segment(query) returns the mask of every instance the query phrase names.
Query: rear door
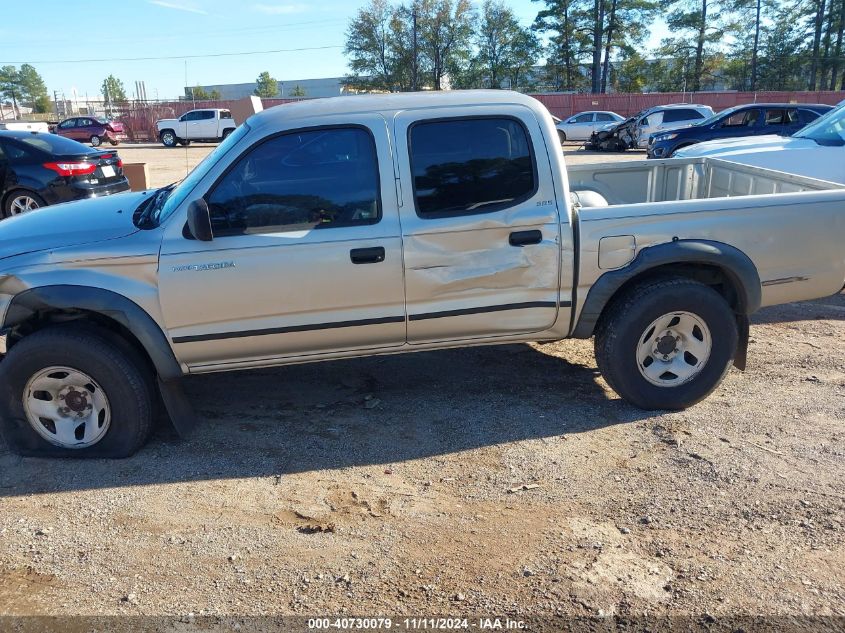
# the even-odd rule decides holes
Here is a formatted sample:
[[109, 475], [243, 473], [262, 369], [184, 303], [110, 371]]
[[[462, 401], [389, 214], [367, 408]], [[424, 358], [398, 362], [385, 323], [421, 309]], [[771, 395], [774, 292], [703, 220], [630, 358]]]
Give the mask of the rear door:
[[561, 257], [558, 213], [544, 137], [536, 119], [528, 108], [513, 107], [505, 117], [500, 108], [477, 107], [469, 117], [466, 108], [447, 108], [397, 114], [394, 127], [401, 186], [401, 209], [409, 344], [526, 334], [550, 328], [557, 316]]
[[199, 118], [197, 124], [197, 130], [195, 138], [208, 139], [219, 138], [217, 111], [213, 110], [203, 110], [199, 112]]

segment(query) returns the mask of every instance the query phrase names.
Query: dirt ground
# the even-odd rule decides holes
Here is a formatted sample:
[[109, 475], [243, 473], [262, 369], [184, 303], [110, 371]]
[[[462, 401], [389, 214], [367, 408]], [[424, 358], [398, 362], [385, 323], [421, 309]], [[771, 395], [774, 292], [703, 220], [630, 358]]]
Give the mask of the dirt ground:
[[[845, 615], [845, 294], [823, 300], [765, 309], [753, 318], [748, 372], [731, 371], [722, 387], [702, 403], [681, 413], [643, 412], [620, 401], [597, 373], [591, 340], [481, 348], [380, 357], [190, 378], [187, 390], [204, 423], [184, 442], [165, 423], [138, 456], [120, 462], [19, 459], [0, 446], [0, 614], [249, 615], [482, 615], [517, 618], [604, 615]], [[120, 147], [124, 160], [150, 160], [154, 186], [180, 178], [185, 149]], [[210, 148], [193, 145], [187, 152], [192, 165]]]

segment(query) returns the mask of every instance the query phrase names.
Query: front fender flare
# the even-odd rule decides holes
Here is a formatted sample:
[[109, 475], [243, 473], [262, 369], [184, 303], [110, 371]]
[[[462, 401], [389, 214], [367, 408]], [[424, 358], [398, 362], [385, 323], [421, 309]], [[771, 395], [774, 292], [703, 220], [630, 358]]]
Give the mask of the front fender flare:
[[169, 380], [181, 377], [183, 373], [162, 329], [146, 311], [127, 297], [108, 290], [85, 286], [63, 285], [54, 285], [31, 288], [14, 295], [1, 325], [5, 328], [12, 327], [21, 323], [37, 313], [58, 310], [70, 311], [79, 310], [100, 314], [111, 319], [120, 324], [133, 334], [149, 356], [161, 380]]
[[737, 248], [720, 242], [705, 240], [677, 240], [642, 249], [631, 263], [624, 268], [604, 273], [593, 285], [588, 293], [578, 320], [571, 334], [572, 338], [588, 338], [593, 335], [596, 324], [604, 309], [622, 286], [633, 279], [661, 266], [676, 264], [702, 264], [719, 268], [736, 289], [738, 304], [735, 309], [738, 315], [747, 317], [759, 308], [762, 300], [762, 286], [757, 268], [748, 256]]

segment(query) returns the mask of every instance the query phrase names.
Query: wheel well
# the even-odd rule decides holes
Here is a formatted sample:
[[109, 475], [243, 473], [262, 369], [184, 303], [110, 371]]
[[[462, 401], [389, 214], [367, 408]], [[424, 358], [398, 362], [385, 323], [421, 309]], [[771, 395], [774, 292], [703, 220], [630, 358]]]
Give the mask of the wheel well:
[[724, 298], [736, 314], [744, 313], [745, 296], [737, 279], [724, 269], [716, 265], [703, 263], [674, 263], [661, 265], [649, 269], [632, 278], [621, 285], [606, 304], [602, 312], [606, 312], [607, 307], [631, 287], [652, 281], [669, 277], [682, 277], [698, 281], [712, 288]]
[[159, 131], [159, 137], [160, 137], [166, 132], [170, 132], [174, 134], [175, 136], [175, 130], [170, 128], [165, 128]]
[[29, 193], [34, 194], [39, 198], [43, 199], [41, 195], [29, 188], [20, 186], [16, 186], [7, 192], [0, 200], [0, 210], [5, 210], [5, 206], [13, 194], [17, 192], [25, 192]]
[[92, 330], [120, 346], [125, 346], [139, 357], [149, 370], [155, 375], [156, 369], [149, 355], [143, 346], [133, 333], [119, 322], [105, 315], [96, 312], [85, 310], [55, 310], [37, 312], [27, 319], [14, 326], [9, 334], [7, 341], [8, 348], [26, 336], [42, 329], [57, 325], [65, 325], [69, 327], [80, 327]]

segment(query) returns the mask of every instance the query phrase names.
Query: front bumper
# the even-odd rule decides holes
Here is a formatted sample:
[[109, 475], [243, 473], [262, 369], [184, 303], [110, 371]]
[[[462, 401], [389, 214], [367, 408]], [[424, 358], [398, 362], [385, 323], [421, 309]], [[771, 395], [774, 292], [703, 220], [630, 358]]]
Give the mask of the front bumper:
[[667, 158], [672, 153], [673, 147], [671, 144], [658, 142], [649, 144], [647, 150], [647, 158], [654, 159]]

